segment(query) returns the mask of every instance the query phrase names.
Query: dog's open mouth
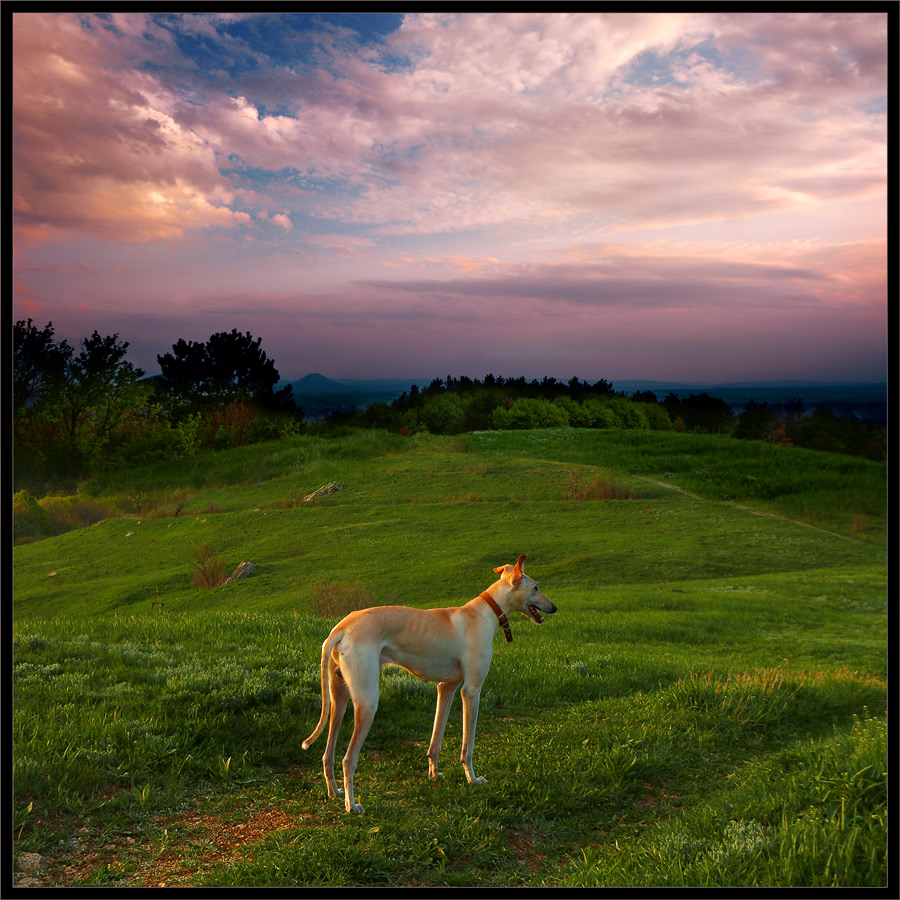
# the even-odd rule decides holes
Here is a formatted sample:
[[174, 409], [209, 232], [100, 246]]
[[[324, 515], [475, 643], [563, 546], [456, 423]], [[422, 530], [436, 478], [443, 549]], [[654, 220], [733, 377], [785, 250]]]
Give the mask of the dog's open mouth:
[[537, 624], [543, 624], [543, 618], [541, 614], [537, 608], [534, 604], [528, 604], [528, 610], [529, 614], [533, 621]]

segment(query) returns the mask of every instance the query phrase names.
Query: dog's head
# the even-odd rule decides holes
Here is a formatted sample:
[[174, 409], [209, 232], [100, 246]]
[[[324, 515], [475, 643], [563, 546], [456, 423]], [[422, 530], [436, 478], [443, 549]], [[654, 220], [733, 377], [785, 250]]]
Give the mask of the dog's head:
[[527, 555], [521, 555], [514, 565], [507, 564], [494, 569], [495, 573], [501, 576], [501, 580], [506, 581], [511, 588], [507, 606], [508, 612], [520, 611], [536, 624], [542, 624], [543, 620], [542, 614], [552, 614], [557, 612], [557, 607], [540, 591], [536, 582], [524, 573], [522, 567]]

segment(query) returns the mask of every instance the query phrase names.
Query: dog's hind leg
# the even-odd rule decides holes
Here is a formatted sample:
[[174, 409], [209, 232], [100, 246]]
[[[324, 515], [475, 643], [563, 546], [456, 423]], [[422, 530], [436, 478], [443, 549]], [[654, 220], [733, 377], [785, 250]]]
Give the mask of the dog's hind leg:
[[331, 699], [330, 722], [327, 743], [323, 758], [324, 771], [329, 797], [343, 798], [345, 792], [336, 786], [334, 774], [334, 766], [336, 746], [340, 728], [350, 696], [350, 691], [333, 659], [329, 665], [328, 676], [330, 685]]
[[437, 704], [433, 732], [427, 755], [429, 762], [429, 777], [433, 779], [443, 774], [438, 771], [438, 760], [441, 750], [443, 738], [453, 698], [461, 680], [442, 682], [438, 684], [437, 693]]

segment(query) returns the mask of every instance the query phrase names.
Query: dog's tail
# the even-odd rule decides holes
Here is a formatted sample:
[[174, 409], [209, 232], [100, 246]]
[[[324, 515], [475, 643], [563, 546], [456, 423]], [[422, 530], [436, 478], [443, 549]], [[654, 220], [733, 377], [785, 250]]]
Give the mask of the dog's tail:
[[330, 712], [332, 700], [327, 669], [330, 656], [343, 635], [343, 631], [335, 628], [322, 645], [321, 668], [321, 680], [322, 706], [320, 719], [314, 731], [302, 744], [302, 749], [307, 750], [323, 731]]

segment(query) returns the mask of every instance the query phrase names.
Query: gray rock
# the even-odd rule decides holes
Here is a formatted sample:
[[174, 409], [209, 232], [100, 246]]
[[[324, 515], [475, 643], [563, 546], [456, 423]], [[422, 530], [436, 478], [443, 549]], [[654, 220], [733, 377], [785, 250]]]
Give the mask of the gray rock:
[[21, 852], [16, 859], [16, 870], [22, 872], [33, 874], [41, 872], [47, 869], [49, 864], [48, 860], [40, 854], [32, 852]]
[[249, 562], [241, 562], [232, 574], [222, 582], [223, 585], [231, 583], [239, 579], [247, 577], [253, 574], [257, 567], [255, 563]]
[[330, 482], [303, 498], [304, 503], [314, 501], [336, 493], [344, 489], [344, 485], [337, 482]]

